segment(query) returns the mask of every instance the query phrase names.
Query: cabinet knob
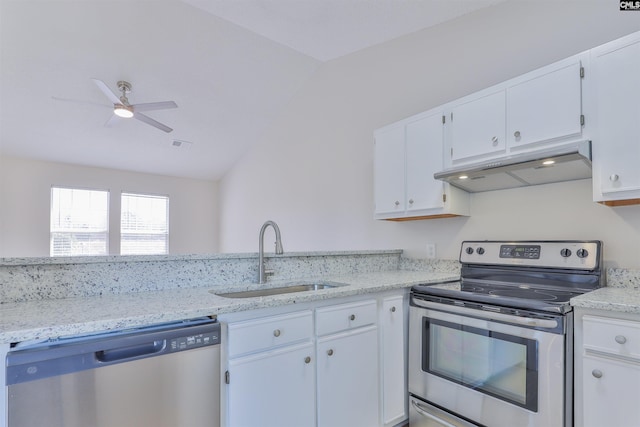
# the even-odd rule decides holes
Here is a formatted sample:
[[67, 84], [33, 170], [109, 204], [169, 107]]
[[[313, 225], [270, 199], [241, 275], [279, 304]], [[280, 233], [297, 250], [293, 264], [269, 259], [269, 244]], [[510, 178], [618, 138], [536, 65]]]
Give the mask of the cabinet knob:
[[497, 146], [498, 142], [498, 140], [497, 136], [493, 136], [491, 139], [492, 143], [493, 146]]
[[281, 331], [279, 329], [275, 329], [277, 330], [274, 330], [273, 334], [275, 337], [279, 337], [281, 335]]
[[619, 344], [625, 344], [627, 340], [625, 336], [619, 335], [615, 337], [615, 341]]
[[520, 131], [515, 131], [514, 133], [514, 137], [516, 138], [520, 138], [521, 134]]
[[309, 364], [311, 361], [311, 357], [307, 356], [304, 360], [305, 364]]
[[349, 316], [349, 318], [351, 321], [355, 320], [356, 317], [355, 314], [353, 314]]
[[609, 181], [615, 182], [619, 180], [619, 175], [617, 174], [612, 174], [613, 175], [610, 175], [609, 179], [611, 180]]
[[594, 369], [592, 372], [593, 377], [600, 379], [603, 375], [602, 371], [598, 370], [599, 369]]
[[400, 202], [399, 201], [395, 201], [395, 206], [399, 206]]
[[413, 199], [409, 199], [408, 203], [409, 201], [409, 204], [413, 204], [414, 202], [414, 200]]
[[396, 311], [396, 307], [394, 306], [392, 306], [390, 310], [391, 312], [395, 312]]
[[327, 352], [328, 356], [332, 356], [334, 354], [334, 350], [333, 349], [329, 349]]

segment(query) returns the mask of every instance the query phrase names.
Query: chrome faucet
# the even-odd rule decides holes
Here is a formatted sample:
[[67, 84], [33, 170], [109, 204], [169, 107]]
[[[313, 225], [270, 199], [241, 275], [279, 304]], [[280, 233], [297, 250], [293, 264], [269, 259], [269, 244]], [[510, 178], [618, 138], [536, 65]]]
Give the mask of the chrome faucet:
[[265, 270], [264, 255], [264, 235], [265, 231], [268, 226], [272, 226], [275, 232], [276, 237], [275, 248], [275, 253], [279, 255], [283, 253], [283, 247], [282, 247], [280, 231], [278, 225], [273, 221], [268, 220], [262, 226], [260, 230], [259, 237], [259, 283], [261, 284], [266, 283], [266, 276], [274, 273], [273, 270]]

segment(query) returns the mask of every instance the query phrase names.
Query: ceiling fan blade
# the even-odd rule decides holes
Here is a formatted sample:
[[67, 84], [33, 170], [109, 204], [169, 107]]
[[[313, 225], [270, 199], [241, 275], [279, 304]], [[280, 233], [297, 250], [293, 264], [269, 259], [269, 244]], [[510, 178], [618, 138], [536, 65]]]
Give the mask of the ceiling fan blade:
[[109, 100], [115, 104], [121, 104], [121, 102], [118, 96], [108, 88], [108, 86], [102, 81], [98, 79], [92, 79], [94, 82], [102, 92], [106, 95]]
[[121, 119], [121, 118], [114, 114], [112, 114], [110, 118], [105, 122], [104, 127], [110, 127]]
[[135, 104], [132, 105], [135, 111], [147, 111], [164, 109], [177, 108], [177, 104], [173, 101], [166, 101], [162, 102], [145, 103]]
[[89, 101], [64, 98], [63, 98], [52, 96], [51, 98], [54, 100], [58, 101], [74, 103], [90, 105], [112, 109], [113, 109], [113, 106]]
[[134, 111], [134, 118], [135, 118], [141, 121], [157, 128], [163, 131], [168, 133], [172, 132], [173, 129], [143, 114]]

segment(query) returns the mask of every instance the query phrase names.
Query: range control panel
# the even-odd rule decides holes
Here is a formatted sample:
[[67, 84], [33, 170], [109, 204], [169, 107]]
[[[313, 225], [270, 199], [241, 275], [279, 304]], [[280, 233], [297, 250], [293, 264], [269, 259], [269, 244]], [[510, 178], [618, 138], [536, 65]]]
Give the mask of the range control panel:
[[460, 256], [460, 262], [467, 264], [508, 265], [534, 266], [548, 268], [562, 268], [588, 270], [593, 270], [599, 267], [602, 243], [597, 241], [463, 241]]
[[540, 245], [501, 245], [500, 248], [499, 258], [517, 258], [540, 259]]

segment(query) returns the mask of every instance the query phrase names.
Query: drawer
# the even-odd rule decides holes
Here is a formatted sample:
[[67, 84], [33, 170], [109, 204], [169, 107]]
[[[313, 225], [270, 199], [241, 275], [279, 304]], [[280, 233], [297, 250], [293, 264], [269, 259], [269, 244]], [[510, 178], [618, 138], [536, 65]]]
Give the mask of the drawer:
[[321, 308], [316, 310], [317, 330], [317, 335], [320, 336], [355, 328], [376, 323], [377, 317], [377, 304], [375, 300], [369, 300], [361, 302], [344, 304]]
[[640, 323], [631, 321], [585, 315], [583, 318], [584, 347], [595, 350], [631, 357], [640, 358]]
[[269, 349], [312, 339], [313, 333], [313, 316], [310, 310], [303, 311], [233, 323], [228, 324], [228, 350], [230, 358], [240, 355]]

